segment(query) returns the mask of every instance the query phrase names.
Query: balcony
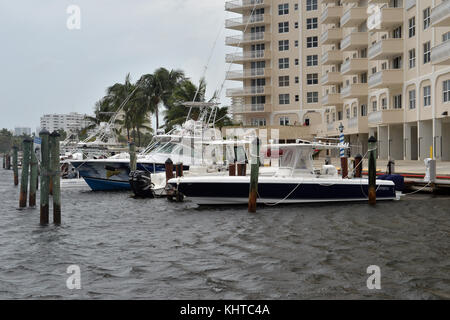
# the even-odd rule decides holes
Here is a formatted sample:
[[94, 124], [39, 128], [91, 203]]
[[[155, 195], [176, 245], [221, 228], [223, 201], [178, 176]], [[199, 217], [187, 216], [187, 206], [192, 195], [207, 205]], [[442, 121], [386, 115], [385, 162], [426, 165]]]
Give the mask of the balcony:
[[363, 23], [367, 20], [368, 15], [366, 7], [354, 7], [349, 9], [341, 16], [340, 23], [342, 28], [351, 27], [355, 27]]
[[323, 24], [336, 24], [340, 22], [340, 19], [342, 15], [343, 10], [342, 6], [336, 6], [332, 7], [328, 6], [323, 12], [321, 16], [320, 22]]
[[354, 58], [346, 61], [341, 65], [341, 74], [344, 75], [350, 75], [363, 73], [368, 71], [368, 59], [366, 58]]
[[368, 33], [366, 32], [353, 32], [345, 37], [341, 42], [341, 50], [344, 51], [355, 51], [364, 48], [368, 47]]
[[241, 13], [241, 14], [254, 8], [258, 9], [268, 7], [270, 1], [260, 0], [234, 0], [232, 1], [227, 1], [225, 4], [225, 10], [228, 11], [237, 13]]
[[264, 113], [271, 112], [272, 110], [272, 105], [268, 104], [247, 104], [245, 105], [234, 105], [233, 108], [233, 114], [238, 114], [257, 113]]
[[328, 72], [324, 74], [321, 79], [321, 84], [324, 85], [335, 85], [339, 84], [343, 82], [342, 76], [340, 72]]
[[433, 65], [450, 65], [450, 41], [447, 41], [437, 46], [432, 48], [431, 56], [431, 60]]
[[394, 27], [403, 25], [404, 19], [404, 8], [384, 7], [379, 11], [372, 14], [368, 20], [368, 27], [369, 31], [375, 32], [380, 31], [384, 31], [395, 28]]
[[249, 69], [234, 71], [229, 71], [226, 75], [226, 80], [231, 80], [242, 81], [246, 79], [259, 78], [266, 78], [271, 77], [271, 69], [269, 68], [257, 68], [253, 69]]
[[375, 89], [393, 87], [398, 87], [403, 85], [403, 69], [391, 69], [389, 70], [384, 70], [376, 73], [370, 76], [368, 81], [369, 89]]
[[335, 122], [331, 122], [333, 123], [328, 123], [327, 126], [327, 131], [333, 133], [335, 133], [337, 129], [337, 123]]
[[450, 2], [448, 1], [443, 1], [443, 2], [434, 8], [433, 9], [431, 15], [431, 23], [432, 27], [450, 27]]
[[322, 54], [321, 61], [322, 65], [334, 65], [339, 64], [341, 63], [343, 59], [343, 55], [342, 51], [334, 49], [326, 52]]
[[322, 105], [325, 106], [338, 106], [343, 104], [340, 93], [331, 93], [324, 95], [322, 99]]
[[350, 85], [342, 89], [341, 94], [341, 98], [344, 99], [350, 99], [363, 97], [367, 97], [368, 95], [368, 84], [366, 83], [351, 83]]
[[226, 37], [226, 42], [225, 40], [226, 45], [230, 46], [241, 47], [248, 44], [266, 42], [270, 42], [271, 37], [271, 33], [269, 32], [259, 32], [255, 33], [247, 33], [242, 36], [232, 36]]
[[332, 44], [336, 44], [340, 42], [342, 38], [342, 29], [340, 28], [331, 28], [324, 32], [321, 36], [321, 44], [326, 45]]
[[225, 22], [225, 27], [228, 29], [243, 31], [247, 28], [250, 27], [257, 25], [268, 25], [270, 22], [270, 15], [258, 14], [254, 15], [234, 18], [228, 19]]
[[404, 48], [404, 40], [400, 38], [391, 38], [389, 39], [385, 39], [378, 42], [371, 46], [368, 51], [368, 56], [370, 60], [387, 60], [393, 57], [402, 55]]
[[257, 50], [255, 51], [249, 51], [242, 53], [240, 53], [226, 54], [226, 63], [231, 63], [242, 64], [248, 61], [259, 60], [269, 60], [271, 56], [270, 50]]
[[404, 116], [404, 112], [403, 109], [392, 109], [388, 110], [382, 110], [370, 113], [369, 112], [368, 119], [368, 123], [371, 125], [388, 124], [403, 123]]
[[227, 89], [226, 92], [226, 96], [229, 97], [238, 97], [255, 96], [270, 95], [271, 93], [272, 88], [269, 86], [256, 86], [252, 87], [238, 88]]

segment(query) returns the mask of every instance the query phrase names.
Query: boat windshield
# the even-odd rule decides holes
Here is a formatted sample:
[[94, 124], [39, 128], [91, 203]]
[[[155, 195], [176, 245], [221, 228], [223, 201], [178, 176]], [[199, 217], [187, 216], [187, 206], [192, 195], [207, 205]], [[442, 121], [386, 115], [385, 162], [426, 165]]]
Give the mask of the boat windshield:
[[283, 154], [280, 158], [280, 167], [291, 168], [294, 172], [313, 173], [314, 169], [312, 159], [312, 148], [306, 148], [302, 147], [298, 148], [285, 147], [287, 148], [283, 148]]

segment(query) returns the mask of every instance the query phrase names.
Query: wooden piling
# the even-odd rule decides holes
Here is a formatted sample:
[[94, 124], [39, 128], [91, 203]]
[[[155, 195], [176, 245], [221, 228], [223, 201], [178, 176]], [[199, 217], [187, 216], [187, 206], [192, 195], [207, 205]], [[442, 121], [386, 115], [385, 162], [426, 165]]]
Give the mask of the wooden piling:
[[38, 161], [32, 144], [31, 150], [30, 163], [30, 187], [29, 202], [29, 206], [32, 207], [36, 206], [36, 193], [38, 181]]
[[6, 162], [6, 168], [7, 170], [11, 170], [11, 156], [8, 152]]
[[130, 167], [130, 171], [136, 171], [137, 167], [136, 149], [135, 143], [134, 142], [130, 142], [129, 145]]
[[25, 138], [22, 145], [23, 153], [22, 161], [21, 180], [20, 190], [19, 203], [19, 208], [25, 208], [27, 204], [28, 190], [29, 175], [30, 163], [30, 157], [32, 142], [31, 138]]
[[256, 138], [251, 145], [252, 149], [251, 167], [250, 182], [249, 197], [248, 208], [248, 212], [253, 213], [257, 212], [256, 211], [257, 200], [258, 188], [259, 164], [260, 143], [258, 138]]
[[240, 176], [246, 176], [246, 163], [244, 162], [242, 163], [237, 163], [237, 175]]
[[355, 172], [354, 177], [357, 178], [362, 178], [362, 173], [363, 167], [362, 156], [363, 155], [359, 154], [355, 156], [355, 163], [354, 168]]
[[369, 198], [369, 204], [371, 205], [375, 205], [376, 203], [376, 156], [377, 140], [375, 137], [371, 136], [368, 141], [369, 157], [369, 166], [368, 170], [369, 180], [368, 188]]
[[60, 160], [60, 140], [59, 142], [60, 134], [55, 131], [49, 136], [51, 142], [50, 144], [51, 148], [50, 153], [50, 169], [52, 181], [53, 191], [52, 189], [53, 201], [53, 220], [54, 224], [61, 224], [61, 202], [60, 181], [61, 177]]
[[182, 164], [181, 162], [176, 164], [176, 175], [177, 179], [179, 177], [183, 177], [184, 173], [183, 172], [183, 162]]
[[173, 163], [171, 159], [169, 157], [165, 162], [165, 167], [166, 179], [166, 183], [171, 179], [174, 177], [173, 174]]
[[45, 225], [49, 223], [49, 179], [50, 169], [49, 136], [49, 132], [44, 129], [40, 132], [41, 146], [41, 154], [40, 173], [41, 177], [40, 182], [40, 224]]
[[6, 154], [4, 154], [2, 160], [3, 165], [3, 169], [6, 169]]
[[18, 176], [18, 148], [15, 146], [14, 145], [12, 149], [13, 151], [13, 166], [14, 180], [14, 184], [16, 187], [19, 183]]
[[236, 163], [232, 162], [234, 163], [230, 163], [229, 166], [229, 176], [236, 176]]
[[348, 177], [348, 158], [346, 157], [341, 157], [341, 174], [343, 179], [349, 178]]

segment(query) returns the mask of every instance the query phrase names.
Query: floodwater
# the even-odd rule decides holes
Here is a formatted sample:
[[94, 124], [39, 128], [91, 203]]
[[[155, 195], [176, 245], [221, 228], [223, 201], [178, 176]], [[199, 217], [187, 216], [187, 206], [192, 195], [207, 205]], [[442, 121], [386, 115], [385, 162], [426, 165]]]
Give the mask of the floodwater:
[[[40, 227], [38, 209], [18, 210], [18, 189], [12, 184], [12, 171], [0, 170], [0, 299], [315, 299], [450, 299], [450, 198], [415, 195], [396, 202], [379, 203], [374, 209], [365, 203], [358, 204], [302, 205], [258, 208], [257, 214], [248, 214], [246, 207], [204, 208], [200, 209], [190, 203], [170, 203], [164, 199], [133, 200], [128, 192], [101, 193], [77, 189], [63, 190], [62, 205], [62, 226]], [[80, 267], [81, 290], [69, 290], [66, 284], [68, 277], [67, 269], [72, 264]], [[381, 289], [369, 290], [367, 286], [367, 268], [372, 265], [380, 266]]]

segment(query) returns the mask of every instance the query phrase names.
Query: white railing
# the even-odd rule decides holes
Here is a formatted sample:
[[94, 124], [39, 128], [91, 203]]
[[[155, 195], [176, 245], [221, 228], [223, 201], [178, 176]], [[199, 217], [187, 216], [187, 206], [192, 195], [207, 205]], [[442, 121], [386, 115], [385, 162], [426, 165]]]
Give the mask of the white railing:
[[351, 85], [350, 85], [346, 87], [341, 90], [341, 96], [343, 96], [343, 97], [348, 95], [349, 93], [350, 95]]
[[381, 83], [383, 78], [383, 72], [381, 71], [369, 76], [368, 84], [369, 86], [370, 87]]
[[248, 104], [244, 105], [239, 105], [233, 106], [233, 113], [245, 113], [260, 112], [264, 112], [266, 111], [266, 107], [265, 104]]
[[264, 76], [265, 74], [265, 68], [257, 68], [253, 69], [248, 69], [240, 71], [229, 71], [227, 74], [227, 79], [241, 78], [245, 77], [260, 76]]
[[439, 45], [432, 48], [431, 55], [431, 59], [432, 63], [436, 63], [447, 60], [450, 60], [450, 40], [447, 41]]
[[382, 123], [382, 111], [377, 111], [375, 112], [369, 113], [368, 118], [368, 122], [372, 124]]
[[236, 45], [248, 42], [255, 41], [265, 40], [266, 37], [265, 32], [258, 32], [254, 33], [248, 33], [243, 36], [231, 36], [226, 38], [226, 45]]
[[348, 35], [344, 38], [343, 39], [341, 42], [341, 49], [344, 48], [345, 48], [350, 45], [351, 41], [351, 34]]
[[350, 20], [351, 16], [351, 12], [352, 8], [351, 8], [345, 12], [342, 16], [340, 22], [341, 25], [343, 25]]
[[264, 22], [264, 15], [262, 14], [256, 14], [258, 15], [253, 15], [244, 17], [240, 17], [228, 19], [226, 20], [225, 24], [226, 28], [233, 27], [244, 25], [251, 23]]
[[405, 9], [408, 10], [414, 6], [416, 5], [416, 0], [406, 0]]
[[257, 94], [265, 94], [265, 87], [263, 86], [253, 86], [255, 87], [237, 88], [227, 89], [226, 94], [228, 96], [239, 96]]
[[335, 129], [335, 123], [331, 123], [327, 124], [327, 131], [334, 131]]
[[350, 59], [346, 61], [341, 64], [341, 73], [347, 72], [350, 69], [351, 61]]
[[433, 9], [431, 15], [431, 23], [433, 24], [450, 15], [450, 1], [447, 0], [447, 1], [442, 2], [442, 3], [434, 8]]
[[348, 126], [349, 128], [353, 128], [358, 127], [358, 119], [359, 121], [358, 117], [354, 117], [349, 119], [348, 120]]
[[225, 9], [227, 10], [232, 9], [236, 9], [242, 7], [251, 6], [255, 4], [264, 4], [264, 0], [235, 0], [231, 1], [227, 1], [225, 4]]
[[369, 59], [375, 56], [381, 52], [382, 51], [383, 41], [384, 40], [381, 40], [379, 41], [370, 47], [368, 51], [368, 55]]
[[242, 60], [250, 60], [254, 59], [263, 58], [265, 57], [265, 50], [257, 50], [255, 51], [251, 51], [243, 53], [238, 53], [226, 54], [226, 62], [230, 63], [231, 62]]

